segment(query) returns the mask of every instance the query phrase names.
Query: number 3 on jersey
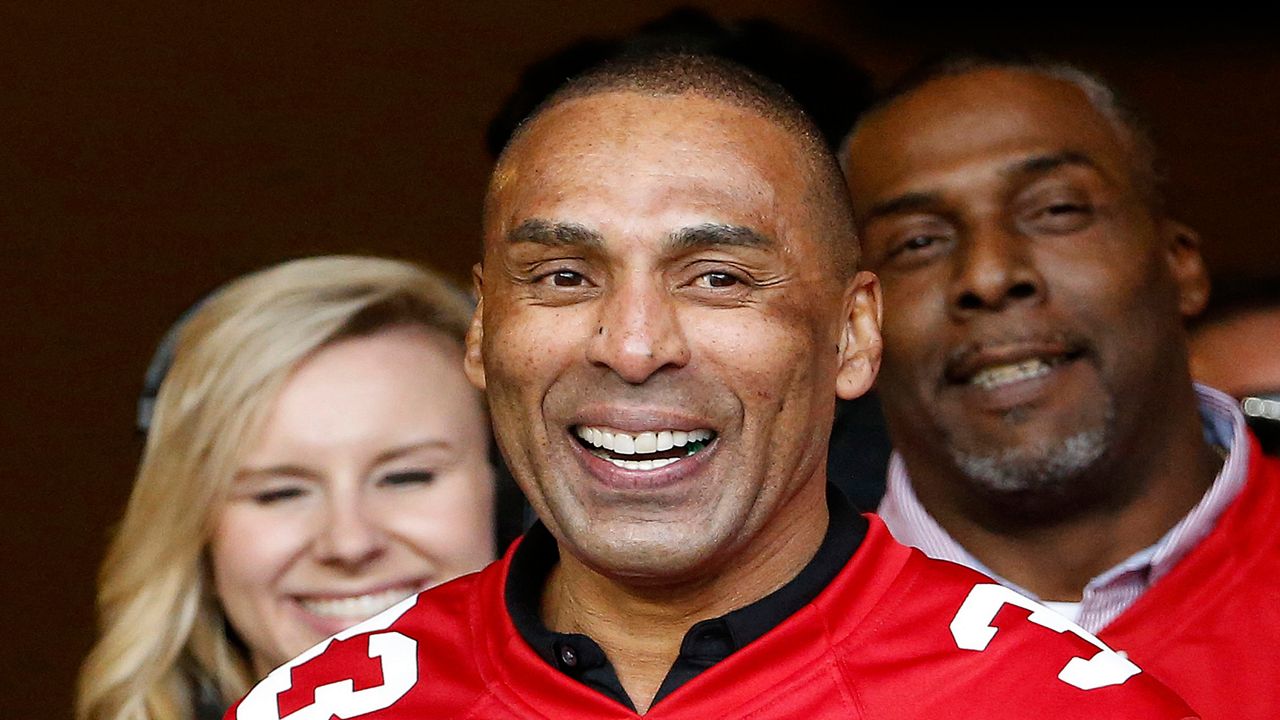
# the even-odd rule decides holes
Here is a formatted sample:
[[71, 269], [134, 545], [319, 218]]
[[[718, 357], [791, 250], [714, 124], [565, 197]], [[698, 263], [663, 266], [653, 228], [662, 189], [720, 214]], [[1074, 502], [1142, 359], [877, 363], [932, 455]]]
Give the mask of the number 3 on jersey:
[[950, 630], [959, 648], [978, 651], [984, 651], [997, 632], [992, 623], [1003, 605], [1009, 604], [1029, 610], [1028, 621], [1059, 633], [1068, 632], [1078, 636], [1097, 648], [1098, 652], [1091, 658], [1073, 657], [1057, 676], [1063, 682], [1083, 690], [1090, 690], [1123, 683], [1141, 671], [1136, 665], [1069, 620], [1041, 605], [1003, 586], [994, 584], [980, 584], [972, 589], [951, 623]]
[[236, 720], [330, 720], [335, 717], [345, 720], [389, 707], [405, 695], [418, 681], [417, 642], [400, 632], [375, 632], [385, 629], [415, 604], [416, 596], [321, 643], [274, 671], [248, 694], [237, 709]]

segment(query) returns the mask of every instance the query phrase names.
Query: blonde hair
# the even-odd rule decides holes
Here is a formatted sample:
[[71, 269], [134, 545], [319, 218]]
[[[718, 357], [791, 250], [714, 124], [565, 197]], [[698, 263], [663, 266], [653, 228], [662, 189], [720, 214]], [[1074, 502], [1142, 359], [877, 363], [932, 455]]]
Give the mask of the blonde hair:
[[213, 594], [204, 552], [247, 440], [256, 434], [281, 386], [297, 363], [331, 342], [395, 326], [422, 325], [462, 341], [473, 309], [467, 297], [443, 279], [409, 263], [383, 259], [335, 256], [295, 260], [240, 278], [212, 295], [181, 329], [176, 357], [160, 389], [139, 472], [121, 523], [108, 549], [99, 580], [98, 603], [100, 637], [81, 668], [76, 707], [79, 720], [175, 720], [191, 718], [200, 693], [212, 690], [226, 700], [242, 696], [253, 682], [248, 656], [229, 631], [219, 602]]

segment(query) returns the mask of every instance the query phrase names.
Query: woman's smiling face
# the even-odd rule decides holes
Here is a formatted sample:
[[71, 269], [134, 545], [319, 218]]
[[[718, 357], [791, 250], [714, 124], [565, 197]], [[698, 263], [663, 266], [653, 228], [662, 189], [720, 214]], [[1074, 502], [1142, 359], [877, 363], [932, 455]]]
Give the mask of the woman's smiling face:
[[215, 588], [232, 628], [247, 645], [254, 670], [261, 675], [327, 637], [386, 608], [414, 592], [481, 567], [495, 557], [493, 477], [487, 454], [489, 432], [480, 397], [462, 374], [462, 344], [438, 332], [415, 327], [398, 327], [328, 345], [299, 364], [276, 398], [261, 433], [249, 443], [225, 506], [220, 510], [209, 551]]

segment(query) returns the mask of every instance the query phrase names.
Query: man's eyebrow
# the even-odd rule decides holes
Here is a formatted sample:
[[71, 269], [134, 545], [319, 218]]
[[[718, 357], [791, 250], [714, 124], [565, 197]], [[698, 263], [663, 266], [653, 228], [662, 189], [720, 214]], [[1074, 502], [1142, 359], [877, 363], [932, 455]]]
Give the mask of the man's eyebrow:
[[941, 198], [939, 194], [931, 192], [908, 192], [873, 205], [869, 210], [866, 217], [866, 222], [885, 216], [923, 211], [936, 206], [940, 204]]
[[1098, 169], [1097, 163], [1086, 154], [1078, 151], [1068, 150], [1051, 154], [1034, 156], [1017, 162], [1004, 170], [1002, 174], [1008, 177], [1033, 176], [1046, 174], [1063, 167], [1074, 166]]
[[676, 251], [715, 246], [730, 246], [764, 248], [771, 247], [776, 244], [773, 239], [752, 228], [746, 226], [711, 223], [706, 223], [683, 228], [670, 234], [669, 246]]
[[523, 222], [508, 233], [507, 238], [509, 243], [531, 243], [550, 246], [583, 246], [599, 249], [603, 244], [603, 239], [600, 234], [584, 226], [574, 223], [560, 223], [537, 219], [531, 219]]
[[[1035, 176], [1045, 174], [1065, 166], [1077, 166], [1098, 169], [1097, 164], [1087, 155], [1081, 152], [1068, 150], [1058, 153], [1035, 156], [1021, 160], [1003, 170], [1001, 174], [1007, 177]], [[884, 216], [917, 212], [927, 210], [941, 203], [941, 195], [931, 192], [908, 192], [873, 205], [867, 213], [866, 222]]]

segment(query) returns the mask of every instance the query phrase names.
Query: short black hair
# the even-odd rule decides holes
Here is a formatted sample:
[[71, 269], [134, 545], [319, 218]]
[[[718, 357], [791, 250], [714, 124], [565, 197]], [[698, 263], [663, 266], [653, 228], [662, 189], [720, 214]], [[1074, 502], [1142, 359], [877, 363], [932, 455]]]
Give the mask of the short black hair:
[[1112, 84], [1096, 73], [1068, 63], [1021, 53], [993, 53], [947, 55], [924, 62], [904, 75], [875, 100], [847, 134], [840, 153], [841, 163], [848, 163], [848, 143], [867, 120], [907, 96], [936, 80], [961, 76], [989, 70], [1002, 70], [1027, 73], [1070, 83], [1084, 93], [1093, 108], [1110, 123], [1116, 132], [1129, 145], [1132, 178], [1141, 195], [1153, 212], [1163, 215], [1166, 205], [1164, 193], [1165, 173], [1149, 126], [1131, 101]]
[[606, 62], [570, 80], [552, 95], [529, 116], [531, 120], [547, 108], [577, 98], [618, 91], [675, 96], [691, 93], [749, 110], [778, 124], [809, 144], [826, 145], [821, 134], [801, 106], [780, 86], [734, 62], [713, 54], [663, 51], [627, 54]]
[[767, 19], [755, 18], [721, 22], [701, 9], [682, 7], [663, 15], [620, 37], [585, 37], [529, 65], [487, 126], [485, 140], [489, 153], [496, 158], [522, 121], [566, 82], [606, 62], [630, 55], [663, 52], [711, 55], [730, 60], [779, 85], [803, 107], [834, 151], [859, 114], [865, 110], [873, 96], [871, 81], [867, 73], [844, 54], [813, 37], [787, 29]]

